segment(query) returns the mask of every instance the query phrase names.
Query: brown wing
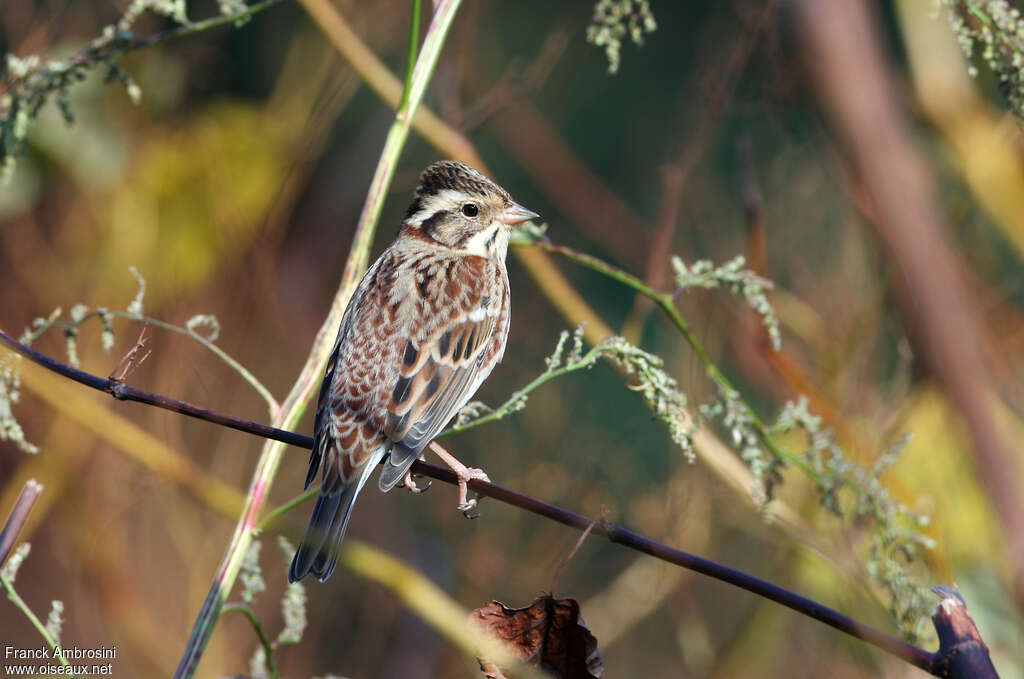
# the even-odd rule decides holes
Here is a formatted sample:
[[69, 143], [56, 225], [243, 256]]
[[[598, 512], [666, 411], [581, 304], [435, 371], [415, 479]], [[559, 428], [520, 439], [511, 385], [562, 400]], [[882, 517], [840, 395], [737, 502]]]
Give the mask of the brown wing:
[[402, 350], [402, 363], [388, 403], [385, 433], [395, 444], [381, 474], [379, 485], [382, 490], [388, 490], [396, 484], [423, 449], [468, 400], [493, 367], [497, 358], [493, 353], [493, 340], [506, 298], [505, 280], [497, 266], [485, 258], [465, 257], [436, 268], [434, 279], [421, 286], [428, 302], [420, 307], [414, 326], [418, 331], [406, 334]]
[[368, 455], [363, 452], [384, 441], [379, 428], [362, 430], [370, 413], [373, 400], [368, 379], [375, 361], [367, 361], [368, 356], [379, 356], [379, 351], [371, 345], [377, 335], [371, 330], [367, 332], [373, 310], [379, 303], [379, 284], [395, 277], [396, 267], [390, 252], [386, 252], [367, 271], [346, 308], [320, 390], [314, 422], [314, 442], [306, 482], [308, 488], [323, 462], [323, 488], [335, 492], [340, 485], [349, 480]]
[[370, 473], [386, 452], [386, 439], [382, 431], [382, 418], [373, 416], [378, 395], [374, 386], [380, 384], [389, 358], [380, 310], [380, 288], [394, 283], [396, 268], [394, 254], [388, 251], [366, 273], [346, 309], [320, 392], [314, 427], [314, 442], [306, 483], [307, 487], [322, 467], [323, 482], [306, 533], [299, 545], [289, 570], [289, 582], [297, 582], [311, 572], [324, 582], [336, 566], [340, 544], [348, 523], [354, 501]]
[[[426, 342], [426, 359], [402, 372], [396, 383], [389, 406], [387, 433], [392, 440], [406, 444], [409, 448], [422, 448], [453, 415], [479, 370], [483, 347], [493, 331], [495, 318], [492, 314], [477, 322], [462, 318], [443, 330], [435, 342]], [[406, 353], [412, 354], [420, 352], [420, 347], [411, 339], [406, 341]]]
[[324, 438], [327, 457], [333, 452], [336, 457], [324, 470], [324, 485], [328, 488], [330, 482], [350, 483], [362, 474], [357, 473], [386, 441], [384, 430], [386, 404], [390, 394], [388, 385], [393, 382], [401, 357], [396, 347], [393, 311], [389, 312], [388, 301], [397, 296], [397, 288], [400, 284], [398, 254], [388, 249], [363, 278], [346, 310], [340, 329], [331, 372], [325, 379], [329, 385], [321, 394], [314, 429], [317, 444]]

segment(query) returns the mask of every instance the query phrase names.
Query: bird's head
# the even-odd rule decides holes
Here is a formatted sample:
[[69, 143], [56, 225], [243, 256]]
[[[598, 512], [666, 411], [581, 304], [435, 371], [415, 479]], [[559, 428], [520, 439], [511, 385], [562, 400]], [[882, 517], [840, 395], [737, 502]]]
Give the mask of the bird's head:
[[446, 159], [429, 166], [421, 175], [414, 199], [407, 212], [404, 224], [441, 245], [464, 253], [494, 258], [503, 258], [507, 247], [510, 227], [540, 216], [513, 201], [508, 192], [476, 170], [461, 162]]

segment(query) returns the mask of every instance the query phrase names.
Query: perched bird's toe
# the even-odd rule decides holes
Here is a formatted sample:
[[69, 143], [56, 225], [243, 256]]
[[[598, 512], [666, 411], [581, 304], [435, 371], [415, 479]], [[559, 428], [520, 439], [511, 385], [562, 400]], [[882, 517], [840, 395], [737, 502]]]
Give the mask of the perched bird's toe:
[[490, 478], [482, 469], [476, 468], [465, 468], [462, 474], [457, 473], [462, 481], [467, 482], [473, 480], [478, 480], [490, 483]]
[[402, 484], [408, 491], [415, 493], [422, 493], [428, 490], [432, 486], [432, 481], [427, 481], [425, 485], [420, 486], [414, 481], [411, 469], [404, 474]]

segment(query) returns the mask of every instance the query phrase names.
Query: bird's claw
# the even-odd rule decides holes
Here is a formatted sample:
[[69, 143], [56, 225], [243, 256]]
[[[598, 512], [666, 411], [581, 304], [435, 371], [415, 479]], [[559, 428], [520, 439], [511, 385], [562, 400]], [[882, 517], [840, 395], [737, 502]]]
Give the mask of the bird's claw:
[[404, 474], [402, 485], [411, 492], [419, 494], [428, 490], [432, 486], [432, 481], [428, 481], [425, 485], [420, 488], [413, 479], [411, 469]]
[[468, 468], [436, 442], [430, 444], [432, 450], [449, 466], [456, 475], [459, 491], [457, 509], [463, 513], [467, 518], [476, 518], [480, 515], [472, 512], [477, 506], [477, 499], [468, 499], [468, 482], [474, 480], [490, 482], [488, 475], [481, 469], [475, 468]]
[[471, 480], [479, 480], [490, 482], [488, 475], [482, 469], [462, 467], [461, 469], [454, 469], [458, 480], [459, 494], [457, 509], [462, 512], [465, 517], [471, 519], [479, 518], [479, 514], [472, 511], [477, 507], [478, 501], [476, 498], [468, 498], [468, 482]]
[[463, 515], [466, 519], [474, 519], [479, 518], [480, 514], [473, 511], [477, 506], [477, 498], [470, 498], [465, 503], [457, 505], [457, 508]]

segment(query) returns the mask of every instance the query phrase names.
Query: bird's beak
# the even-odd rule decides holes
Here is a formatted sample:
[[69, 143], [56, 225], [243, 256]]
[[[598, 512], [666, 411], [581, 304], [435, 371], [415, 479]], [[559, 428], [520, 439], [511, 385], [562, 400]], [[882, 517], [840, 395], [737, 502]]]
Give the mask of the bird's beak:
[[513, 226], [540, 217], [540, 215], [512, 201], [498, 216], [497, 221], [509, 226]]

